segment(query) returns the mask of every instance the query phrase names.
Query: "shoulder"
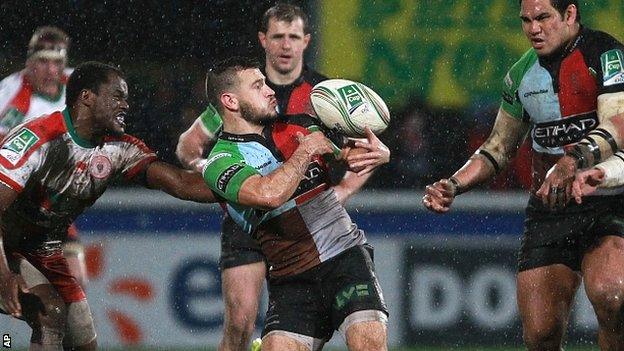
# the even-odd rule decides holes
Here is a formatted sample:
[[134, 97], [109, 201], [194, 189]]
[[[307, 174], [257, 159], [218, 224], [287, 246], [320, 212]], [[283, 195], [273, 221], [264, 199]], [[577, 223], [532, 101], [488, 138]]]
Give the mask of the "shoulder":
[[23, 74], [20, 70], [19, 72], [15, 72], [6, 77], [1, 80], [0, 81], [0, 88], [8, 87], [13, 86], [17, 87], [21, 85], [22, 81]]
[[538, 59], [535, 50], [531, 48], [524, 53], [511, 67], [507, 73], [504, 79], [505, 87], [509, 89], [514, 89], [518, 87], [524, 75], [527, 71]]
[[0, 164], [9, 169], [13, 169], [21, 166], [28, 160], [30, 156], [38, 150], [43, 149], [45, 145], [56, 139], [67, 131], [63, 120], [63, 116], [61, 112], [56, 112], [49, 115], [45, 115], [39, 118], [33, 120], [12, 131], [4, 140], [0, 152]]
[[54, 139], [67, 132], [67, 128], [64, 119], [64, 115], [62, 111], [57, 111], [50, 114], [35, 118], [24, 124], [17, 132], [25, 130], [31, 131], [36, 136], [45, 142]]
[[622, 49], [623, 47], [622, 43], [614, 37], [607, 33], [602, 31], [583, 28], [583, 40], [581, 44], [584, 50], [587, 50], [599, 53], [612, 49]]
[[319, 126], [319, 120], [311, 115], [303, 113], [305, 114], [298, 114], [286, 115], [277, 120], [276, 123], [281, 123], [285, 124], [296, 125], [306, 128], [313, 126]]
[[108, 136], [104, 138], [104, 143], [117, 143], [126, 144], [134, 146], [147, 153], [153, 153], [153, 151], [148, 147], [144, 141], [136, 137], [129, 134], [124, 134], [120, 136]]

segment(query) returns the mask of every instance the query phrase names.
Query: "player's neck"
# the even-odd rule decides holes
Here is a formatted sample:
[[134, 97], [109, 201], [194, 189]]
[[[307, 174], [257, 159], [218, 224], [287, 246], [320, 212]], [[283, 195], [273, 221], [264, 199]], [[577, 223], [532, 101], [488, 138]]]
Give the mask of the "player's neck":
[[277, 71], [270, 65], [266, 65], [265, 69], [268, 80], [275, 85], [289, 85], [296, 81], [302, 73], [303, 69], [303, 64], [299, 63], [298, 67], [287, 73], [282, 73]]
[[223, 117], [223, 131], [227, 133], [240, 135], [245, 134], [256, 134], [261, 135], [264, 127], [263, 125], [246, 120], [240, 116], [229, 113], [225, 113]]
[[89, 111], [87, 110], [76, 107], [70, 109], [70, 115], [72, 124], [75, 132], [79, 138], [92, 144], [98, 144], [102, 140], [104, 136], [97, 133], [94, 128], [93, 123], [93, 116], [91, 116]]

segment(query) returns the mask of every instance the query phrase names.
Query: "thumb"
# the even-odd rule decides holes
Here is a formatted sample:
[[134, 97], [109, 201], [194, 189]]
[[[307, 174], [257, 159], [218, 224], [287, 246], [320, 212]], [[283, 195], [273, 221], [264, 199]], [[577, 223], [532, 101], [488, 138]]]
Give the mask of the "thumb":
[[365, 126], [365, 130], [366, 136], [369, 142], [369, 143], [376, 139], [376, 136], [371, 129], [367, 126]]
[[296, 137], [299, 143], [301, 143], [303, 140], [305, 136], [302, 134], [304, 133], [302, 133], [298, 131], [297, 133], [296, 131]]

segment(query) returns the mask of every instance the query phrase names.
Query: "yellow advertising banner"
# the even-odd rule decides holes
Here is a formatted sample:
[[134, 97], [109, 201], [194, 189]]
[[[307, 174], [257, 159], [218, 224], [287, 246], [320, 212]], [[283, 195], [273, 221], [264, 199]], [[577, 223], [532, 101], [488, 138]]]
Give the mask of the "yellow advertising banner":
[[[521, 30], [519, 3], [515, 0], [320, 0], [319, 20], [320, 50], [317, 60], [318, 70], [331, 77], [339, 77], [361, 81], [376, 90], [390, 105], [403, 106], [408, 99], [419, 98], [435, 106], [462, 107], [478, 101], [496, 101], [499, 97], [503, 78], [509, 68], [531, 46]], [[624, 39], [624, 0], [594, 0], [590, 1], [579, 1], [583, 25], [608, 32], [620, 40]]]

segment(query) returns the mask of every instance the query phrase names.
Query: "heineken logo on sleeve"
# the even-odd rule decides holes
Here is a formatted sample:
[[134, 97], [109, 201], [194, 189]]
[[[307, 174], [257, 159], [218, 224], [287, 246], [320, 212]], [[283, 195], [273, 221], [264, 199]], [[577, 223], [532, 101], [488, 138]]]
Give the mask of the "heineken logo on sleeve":
[[39, 141], [39, 137], [29, 129], [24, 128], [17, 133], [5, 142], [0, 150], [0, 155], [12, 164], [16, 165], [17, 163], [27, 152], [30, 149]]
[[601, 65], [603, 73], [603, 86], [609, 86], [624, 83], [624, 55], [620, 49], [614, 49], [606, 52], [601, 55]]

